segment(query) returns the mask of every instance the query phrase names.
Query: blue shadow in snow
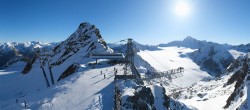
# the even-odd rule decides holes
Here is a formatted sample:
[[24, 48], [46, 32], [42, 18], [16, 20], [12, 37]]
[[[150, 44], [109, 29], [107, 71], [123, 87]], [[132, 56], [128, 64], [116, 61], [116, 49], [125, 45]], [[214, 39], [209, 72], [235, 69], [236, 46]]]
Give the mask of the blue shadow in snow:
[[182, 54], [178, 55], [182, 58], [186, 58], [188, 56], [184, 54]]
[[100, 94], [102, 95], [102, 99], [101, 99], [100, 103], [102, 103], [102, 109], [105, 110], [112, 110], [114, 105], [113, 99], [114, 97], [114, 82], [111, 83], [104, 88], [95, 94]]

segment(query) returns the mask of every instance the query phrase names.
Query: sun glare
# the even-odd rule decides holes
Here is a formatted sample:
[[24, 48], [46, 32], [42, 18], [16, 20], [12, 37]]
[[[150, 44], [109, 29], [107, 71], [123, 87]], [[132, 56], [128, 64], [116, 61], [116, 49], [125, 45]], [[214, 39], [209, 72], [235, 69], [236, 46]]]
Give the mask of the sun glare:
[[190, 14], [191, 8], [189, 4], [183, 1], [178, 1], [180, 2], [177, 2], [174, 8], [175, 14], [182, 17], [187, 16]]

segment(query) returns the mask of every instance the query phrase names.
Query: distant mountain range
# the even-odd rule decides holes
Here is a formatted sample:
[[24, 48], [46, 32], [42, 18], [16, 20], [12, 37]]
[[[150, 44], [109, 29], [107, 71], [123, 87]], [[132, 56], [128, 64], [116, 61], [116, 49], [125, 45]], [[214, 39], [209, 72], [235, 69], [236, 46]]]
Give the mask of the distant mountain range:
[[54, 46], [58, 44], [59, 43], [46, 43], [33, 41], [31, 42], [20, 43], [14, 42], [11, 43], [9, 42], [1, 44], [0, 45], [0, 68], [4, 68], [13, 63], [16, 61], [21, 60], [26, 62], [33, 57], [34, 57], [36, 51], [40, 49], [45, 50], [43, 51], [48, 51], [52, 49], [53, 49]]
[[[250, 106], [248, 88], [250, 78], [249, 74], [250, 58], [249, 56], [250, 44], [236, 46], [198, 40], [191, 37], [187, 37], [181, 41], [173, 41], [169, 43], [156, 45], [143, 45], [135, 41], [133, 42], [134, 58], [134, 62], [135, 68], [147, 71], [147, 73], [138, 73], [142, 75], [149, 74], [153, 76], [161, 74], [166, 76], [158, 78], [147, 79], [142, 82], [137, 79], [113, 81], [115, 71], [119, 71], [120, 76], [124, 71], [124, 60], [110, 61], [112, 60], [104, 60], [94, 65], [95, 59], [90, 58], [90, 53], [108, 53], [117, 52], [126, 54], [127, 44], [109, 44], [105, 42], [100, 33], [99, 29], [90, 23], [84, 22], [79, 25], [75, 32], [64, 41], [57, 43], [27, 42], [25, 43], [6, 43], [0, 44], [0, 67], [6, 70], [7, 74], [0, 71], [1, 81], [0, 87], [4, 89], [0, 93], [0, 108], [13, 109], [23, 107], [23, 105], [18, 105], [12, 101], [17, 98], [23, 101], [27, 101], [31, 109], [47, 108], [67, 109], [69, 108], [60, 108], [66, 103], [70, 103], [73, 105], [65, 105], [71, 108], [89, 99], [92, 102], [88, 102], [94, 109], [98, 103], [101, 108], [106, 104], [105, 107], [113, 105], [112, 99], [114, 99], [113, 92], [116, 91], [118, 97], [117, 102], [121, 102], [120, 107], [126, 109], [134, 109], [138, 108], [145, 109], [174, 109], [187, 110], [199, 108], [196, 104], [211, 103], [210, 100], [220, 102], [222, 95], [224, 98], [222, 104], [217, 104], [226, 109], [249, 109], [245, 107]], [[181, 62], [186, 63], [185, 72], [181, 75], [175, 74], [177, 79], [166, 74], [174, 71], [175, 66], [179, 66]], [[164, 71], [155, 70], [157, 66], [161, 66], [165, 69], [171, 69]], [[13, 66], [22, 66], [15, 70], [14, 71]], [[182, 83], [191, 83], [187, 87]], [[90, 107], [89, 105], [81, 104], [84, 107]], [[148, 54], [138, 54], [143, 51]], [[153, 55], [149, 53], [158, 52]], [[163, 64], [160, 60], [167, 62]], [[152, 58], [148, 60], [142, 58]], [[79, 105], [78, 109], [83, 109]], [[80, 94], [82, 97], [75, 96]], [[170, 51], [173, 54], [171, 58]], [[154, 57], [158, 55], [159, 59]], [[116, 83], [115, 88], [113, 82]], [[191, 82], [195, 79], [197, 81]]]
[[[135, 43], [134, 45], [137, 50], [137, 51], [144, 50], [159, 50], [158, 46], [159, 47], [172, 47], [170, 46], [185, 47], [194, 49], [198, 50], [194, 52], [189, 54], [189, 57], [195, 62], [199, 65], [200, 65], [202, 69], [208, 72], [213, 75], [217, 75], [222, 73], [229, 64], [234, 61], [234, 59], [232, 55], [228, 50], [232, 49], [240, 52], [244, 52], [245, 53], [250, 51], [250, 44], [243, 45], [243, 44], [235, 46], [230, 45], [226, 44], [220, 44], [212, 42], [202, 41], [196, 39], [189, 36], [182, 41], [173, 41], [166, 44], [160, 44], [156, 46], [150, 45], [143, 45], [136, 42]], [[17, 61], [21, 60], [25, 62], [29, 61], [33, 56], [34, 58], [35, 53], [38, 49], [39, 48], [44, 50], [42, 51], [50, 51], [53, 49], [54, 52], [59, 52], [62, 50], [60, 49], [68, 48], [66, 54], [69, 50], [72, 51], [73, 49], [78, 50], [74, 47], [70, 45], [75, 45], [78, 47], [81, 45], [75, 41], [71, 41], [76, 39], [78, 38], [73, 36], [76, 36], [83, 35], [85, 38], [79, 40], [86, 42], [90, 42], [85, 40], [91, 35], [84, 35], [87, 31], [80, 32], [79, 28], [75, 33], [71, 35], [72, 37], [61, 43], [48, 43], [36, 42], [16, 43], [15, 42], [11, 43], [5, 43], [0, 45], [0, 68], [4, 68], [13, 63]], [[95, 42], [100, 42], [104, 45], [110, 46], [108, 47], [104, 47], [107, 48], [112, 47], [112, 49], [118, 52], [125, 52], [125, 46], [127, 45], [121, 44], [108, 44], [103, 40], [99, 40]], [[100, 36], [98, 32], [96, 32], [97, 36], [101, 37]], [[95, 44], [90, 44], [93, 45]]]
[[164, 47], [176, 46], [179, 47], [185, 47], [195, 49], [197, 49], [198, 50], [194, 52], [189, 54], [189, 57], [195, 62], [199, 65], [200, 65], [202, 69], [210, 73], [210, 74], [215, 76], [222, 73], [229, 65], [231, 63], [235, 60], [232, 55], [233, 54], [228, 51], [231, 50], [231, 49], [242, 52], [250, 52], [250, 44], [234, 46], [226, 44], [220, 44], [212, 42], [208, 42], [204, 40], [202, 41], [196, 39], [189, 36], [182, 41], [173, 41], [169, 43], [165, 44], [160, 44], [157, 46]]

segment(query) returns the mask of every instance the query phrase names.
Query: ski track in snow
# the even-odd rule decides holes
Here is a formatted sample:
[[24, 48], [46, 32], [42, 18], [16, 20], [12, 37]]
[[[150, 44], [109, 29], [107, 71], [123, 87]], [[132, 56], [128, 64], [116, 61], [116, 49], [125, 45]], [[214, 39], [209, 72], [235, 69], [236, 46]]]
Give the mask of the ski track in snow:
[[[113, 83], [114, 77], [113, 70], [114, 66], [110, 66], [110, 67], [95, 69], [93, 69], [89, 70], [79, 74], [81, 74], [78, 79], [77, 79], [72, 83], [67, 84], [63, 85], [67, 88], [67, 93], [65, 94], [57, 94], [57, 96], [59, 101], [52, 102], [54, 106], [50, 107], [51, 109], [56, 108], [54, 109], [61, 108], [62, 106], [66, 106], [62, 108], [84, 109], [92, 110], [97, 109], [101, 109], [108, 110], [113, 108], [113, 93], [114, 87]], [[122, 66], [117, 66], [115, 67], [119, 69], [117, 70], [122, 70]], [[101, 70], [103, 73], [102, 75], [100, 72]], [[104, 78], [104, 73], [106, 76], [106, 78]], [[63, 100], [61, 97], [65, 98]], [[65, 100], [66, 99], [70, 100], [69, 101]], [[70, 99], [75, 99], [71, 101]]]
[[[107, 110], [111, 110], [113, 107], [113, 94], [114, 86], [113, 82], [114, 78], [114, 67], [118, 68], [118, 73], [123, 74], [123, 66], [119, 65], [111, 66], [104, 65], [107, 67], [102, 67], [94, 69], [90, 69], [86, 71], [74, 73], [73, 75], [60, 82], [55, 86], [48, 88], [48, 90], [41, 90], [33, 94], [19, 98], [20, 103], [16, 104], [15, 101], [17, 99], [13, 98], [9, 99], [6, 103], [0, 103], [0, 108], [7, 109], [20, 109], [24, 108], [24, 99], [27, 103], [27, 109], [43, 109], [66, 110], [73, 109], [80, 110], [78, 109], [91, 110], [100, 109]], [[18, 74], [16, 73], [7, 73], [3, 71], [0, 71], [0, 75], [11, 74]], [[103, 77], [105, 73], [106, 78]], [[100, 73], [101, 70], [103, 74]]]

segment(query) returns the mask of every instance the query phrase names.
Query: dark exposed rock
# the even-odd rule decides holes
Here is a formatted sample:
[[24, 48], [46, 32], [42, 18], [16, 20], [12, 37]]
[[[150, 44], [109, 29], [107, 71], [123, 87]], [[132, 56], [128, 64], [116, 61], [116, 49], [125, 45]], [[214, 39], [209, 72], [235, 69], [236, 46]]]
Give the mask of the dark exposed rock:
[[129, 108], [135, 110], [155, 110], [154, 103], [154, 97], [151, 91], [151, 89], [144, 86], [140, 88], [142, 90], [136, 90], [138, 91], [134, 92], [134, 96], [131, 96], [127, 98], [127, 102], [122, 105], [126, 108]]
[[79, 64], [75, 64], [77, 63], [70, 65], [61, 75], [58, 79], [57, 81], [59, 81], [63, 79], [76, 72], [79, 67]]
[[244, 86], [245, 88], [245, 84], [248, 79], [247, 74], [249, 74], [249, 67], [248, 62], [249, 64], [248, 58], [247, 54], [244, 58], [239, 58], [233, 63], [232, 63], [228, 69], [231, 69], [228, 71], [232, 71], [236, 69], [238, 70], [229, 78], [227, 82], [224, 86], [226, 86], [234, 83], [235, 82], [237, 83], [233, 86], [235, 87], [233, 92], [229, 97], [226, 102], [226, 105], [224, 107], [225, 109], [229, 107], [232, 103], [232, 102], [236, 100], [235, 98], [238, 96], [241, 97], [244, 95], [243, 92]]

